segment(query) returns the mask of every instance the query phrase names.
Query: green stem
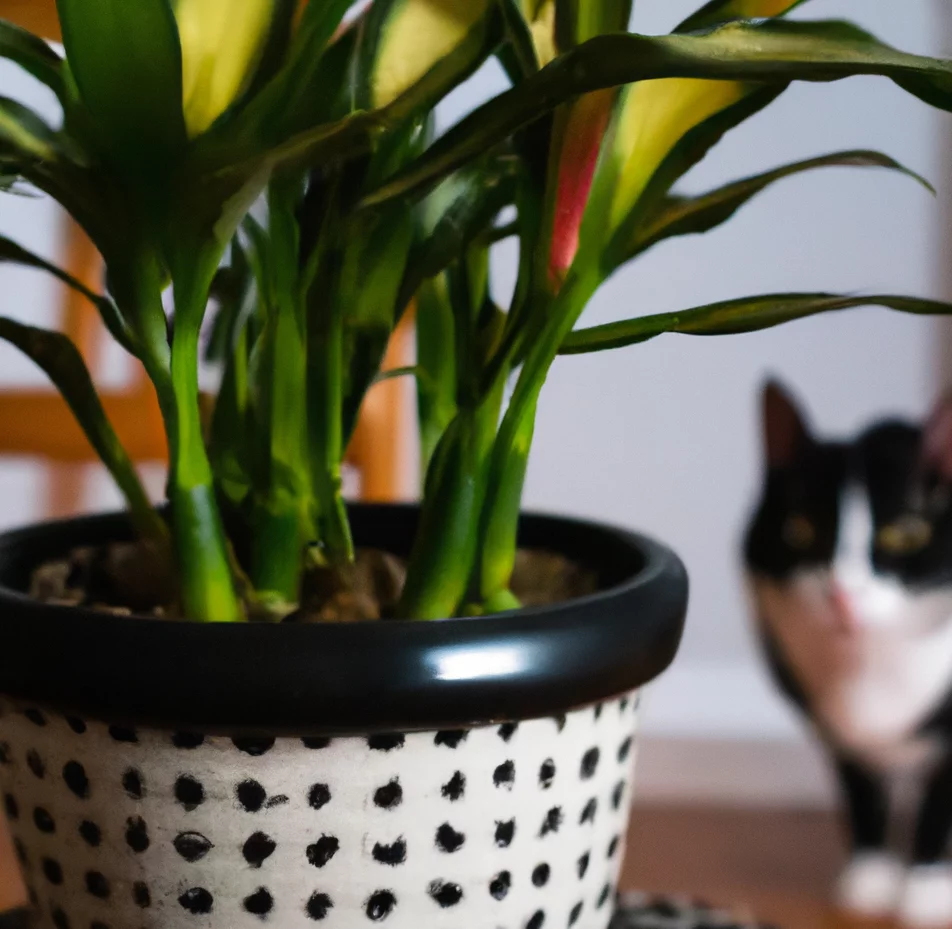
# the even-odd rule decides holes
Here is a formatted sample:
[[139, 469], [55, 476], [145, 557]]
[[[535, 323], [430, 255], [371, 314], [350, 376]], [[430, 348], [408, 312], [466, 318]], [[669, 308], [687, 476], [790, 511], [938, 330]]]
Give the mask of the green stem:
[[479, 520], [486, 486], [486, 468], [498, 418], [504, 382], [500, 382], [479, 407], [461, 409], [443, 435], [429, 468], [419, 527], [408, 569], [407, 581], [398, 609], [399, 617], [426, 620], [445, 618], [457, 614], [466, 599], [476, 556]]
[[343, 313], [339, 295], [335, 293], [328, 298], [313, 292], [308, 337], [308, 434], [310, 445], [310, 463], [320, 537], [329, 560], [334, 563], [351, 563], [354, 559], [354, 546], [342, 490], [342, 475], [341, 468], [344, 452], [343, 425]]
[[572, 273], [562, 290], [548, 308], [545, 325], [530, 349], [494, 444], [489, 469], [488, 483], [479, 531], [479, 594], [483, 605], [503, 602], [510, 583], [515, 560], [521, 498], [540, 392], [561, 345], [601, 282], [601, 277], [596, 264], [582, 261], [579, 271]]
[[244, 618], [235, 592], [226, 539], [213, 486], [212, 472], [205, 447], [199, 408], [198, 374], [199, 358], [199, 329], [207, 298], [211, 275], [184, 274], [175, 280], [176, 323], [171, 352], [171, 376], [174, 399], [174, 413], [171, 437], [170, 498], [175, 549], [179, 570], [183, 607], [187, 618], [204, 622], [229, 622]]

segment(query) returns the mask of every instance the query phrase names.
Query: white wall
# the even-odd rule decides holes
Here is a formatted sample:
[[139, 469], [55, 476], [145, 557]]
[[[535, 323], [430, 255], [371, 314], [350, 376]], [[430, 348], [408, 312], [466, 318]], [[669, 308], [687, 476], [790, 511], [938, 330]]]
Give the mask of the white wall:
[[[580, 514], [643, 529], [667, 541], [681, 553], [691, 571], [693, 590], [687, 637], [678, 662], [650, 699], [645, 729], [656, 736], [797, 739], [799, 728], [765, 684], [750, 638], [738, 567], [738, 539], [760, 475], [755, 414], [758, 387], [768, 372], [779, 375], [804, 397], [820, 427], [831, 432], [850, 431], [883, 412], [921, 416], [935, 390], [938, 327], [931, 322], [866, 310], [793, 324], [768, 333], [708, 341], [670, 335], [631, 350], [558, 361], [543, 396], [527, 488], [527, 504], [534, 508]], [[764, 195], [718, 233], [662, 246], [606, 285], [584, 319], [589, 324], [759, 292], [822, 289], [937, 294], [940, 216], [939, 204], [910, 180], [870, 171], [838, 169], [792, 180]], [[781, 101], [730, 136], [689, 178], [688, 188], [697, 190], [794, 159], [843, 148], [878, 147], [941, 184], [939, 139], [950, 123], [883, 80], [863, 78], [828, 86], [794, 86]], [[924, 0], [815, 0], [803, 11], [813, 16], [848, 16], [899, 47], [929, 53], [938, 52], [935, 7]], [[56, 290], [37, 275], [5, 267], [0, 269], [0, 312], [35, 320], [46, 319]], [[43, 202], [4, 198], [0, 228], [47, 255], [56, 251], [53, 211]], [[36, 512], [34, 470], [16, 462], [0, 466], [0, 525], [23, 521]], [[665, 32], [700, 0], [638, 0], [635, 26], [645, 32]], [[457, 94], [442, 115], [447, 121], [499, 83], [498, 76], [487, 70], [474, 87]], [[10, 350], [0, 346], [0, 383], [38, 381], [36, 373]], [[2, 68], [4, 93], [49, 103], [19, 75]], [[512, 276], [511, 257], [501, 256], [498, 269], [503, 280]]]

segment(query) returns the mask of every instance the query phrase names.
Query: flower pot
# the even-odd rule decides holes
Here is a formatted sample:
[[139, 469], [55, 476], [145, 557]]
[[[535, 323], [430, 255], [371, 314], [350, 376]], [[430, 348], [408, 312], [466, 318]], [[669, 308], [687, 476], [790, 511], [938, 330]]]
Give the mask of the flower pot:
[[[610, 920], [629, 804], [638, 689], [668, 666], [679, 643], [686, 599], [685, 571], [670, 551], [644, 538], [582, 522], [539, 516], [525, 518], [521, 544], [553, 550], [598, 567], [603, 592], [559, 605], [476, 619], [336, 625], [203, 625], [121, 617], [34, 602], [21, 594], [32, 567], [78, 546], [123, 538], [130, 531], [122, 517], [109, 516], [36, 526], [0, 537], [0, 773], [4, 802], [42, 929], [165, 929], [384, 925], [398, 929], [605, 929]], [[405, 553], [417, 519], [415, 508], [366, 505], [352, 511], [357, 542]]]

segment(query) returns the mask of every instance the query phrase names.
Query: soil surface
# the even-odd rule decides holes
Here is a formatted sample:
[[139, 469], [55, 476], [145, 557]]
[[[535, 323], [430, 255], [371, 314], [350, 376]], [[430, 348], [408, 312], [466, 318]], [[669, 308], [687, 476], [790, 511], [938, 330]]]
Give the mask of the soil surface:
[[[69, 557], [45, 563], [33, 572], [30, 594], [45, 603], [88, 607], [120, 615], [146, 615], [174, 620], [181, 619], [173, 574], [152, 548], [140, 543], [116, 543], [107, 546], [76, 548]], [[350, 622], [392, 619], [406, 579], [406, 560], [390, 553], [374, 549], [358, 549], [354, 564], [340, 569], [314, 563], [306, 572], [302, 585], [300, 604], [262, 604], [249, 595], [244, 597], [249, 617], [252, 621], [317, 622]], [[525, 607], [547, 605], [596, 592], [599, 586], [597, 571], [552, 552], [540, 550], [519, 550], [512, 582], [512, 591]]]

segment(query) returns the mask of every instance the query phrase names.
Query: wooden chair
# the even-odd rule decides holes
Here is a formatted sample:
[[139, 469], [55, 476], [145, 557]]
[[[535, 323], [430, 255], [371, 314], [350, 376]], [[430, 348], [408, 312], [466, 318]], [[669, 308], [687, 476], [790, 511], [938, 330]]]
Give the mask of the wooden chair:
[[[72, 515], [82, 508], [90, 480], [97, 466], [96, 458], [65, 404], [50, 390], [0, 390], [0, 455], [39, 458], [44, 470], [44, 515], [52, 517]], [[390, 379], [375, 386], [366, 400], [348, 455], [348, 463], [358, 474], [360, 499], [382, 501], [397, 499], [407, 492], [405, 462], [410, 419], [404, 383]], [[154, 390], [139, 366], [126, 386], [102, 391], [104, 407], [135, 463], [165, 462], [167, 450]], [[60, 328], [75, 340], [93, 372], [102, 371], [104, 349], [109, 340], [95, 310], [79, 294], [62, 287]], [[93, 289], [100, 287], [101, 260], [95, 248], [78, 226], [67, 218], [62, 225], [62, 266]], [[0, 16], [57, 42], [61, 37], [54, 0], [0, 0]], [[24, 902], [26, 896], [0, 816], [0, 913]], [[408, 319], [395, 335], [388, 352], [386, 367], [406, 366], [412, 353], [412, 322]]]

